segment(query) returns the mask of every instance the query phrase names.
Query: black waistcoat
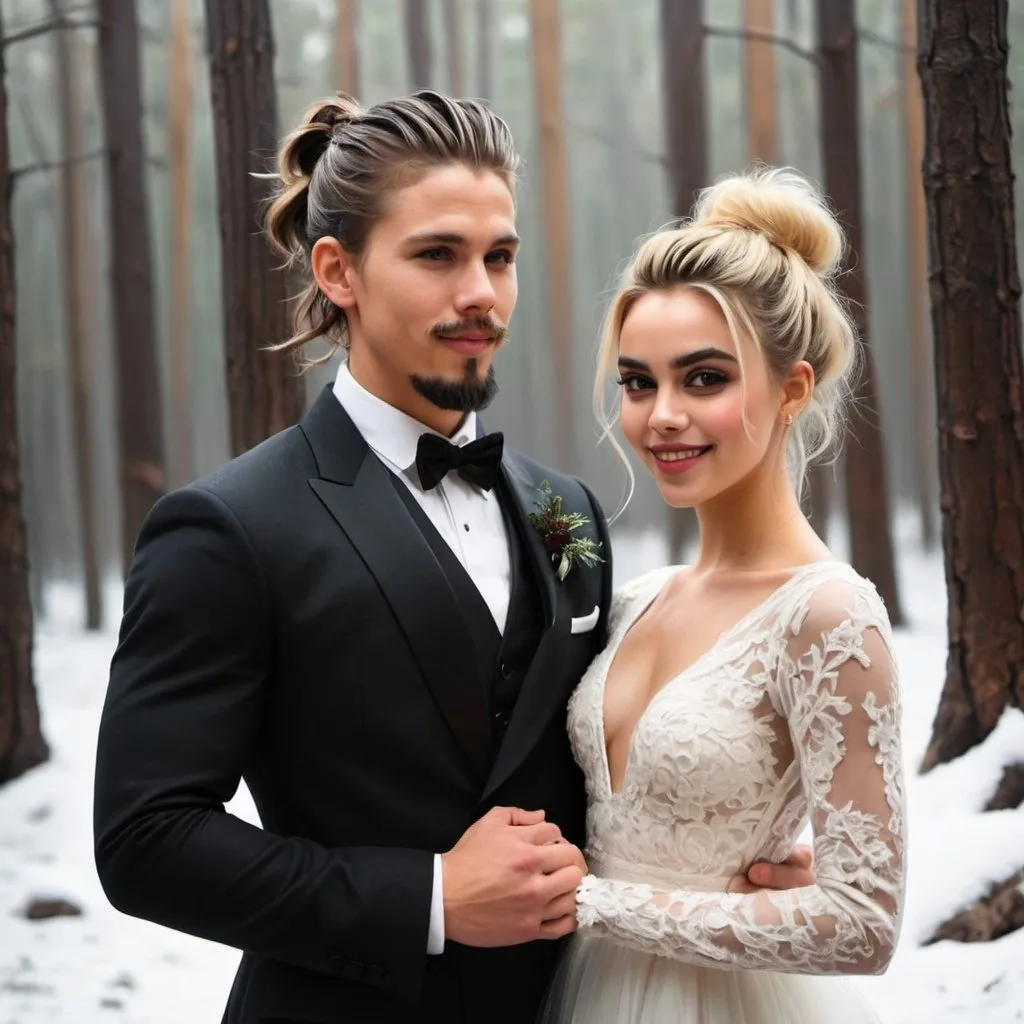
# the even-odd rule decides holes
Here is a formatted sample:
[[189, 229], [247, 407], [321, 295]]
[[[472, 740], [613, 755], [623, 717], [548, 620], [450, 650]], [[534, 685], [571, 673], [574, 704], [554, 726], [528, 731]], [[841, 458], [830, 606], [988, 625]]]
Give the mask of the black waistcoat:
[[487, 695], [495, 744], [500, 744], [506, 730], [525, 675], [542, 633], [542, 605], [533, 566], [524, 551], [524, 544], [515, 518], [507, 513], [511, 498], [505, 493], [505, 481], [499, 481], [496, 490], [504, 521], [509, 550], [510, 570], [510, 600], [504, 631], [499, 631], [489, 608], [470, 576], [407, 486], [392, 474], [392, 481], [442, 568], [457, 598], [476, 648], [480, 684]]

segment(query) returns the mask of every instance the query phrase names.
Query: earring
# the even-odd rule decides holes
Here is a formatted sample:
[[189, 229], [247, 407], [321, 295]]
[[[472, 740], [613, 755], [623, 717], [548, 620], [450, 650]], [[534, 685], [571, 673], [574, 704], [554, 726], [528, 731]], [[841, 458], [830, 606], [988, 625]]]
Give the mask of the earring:
[[786, 417], [785, 422], [787, 426], [791, 426], [794, 421], [794, 417], [792, 413], [788, 413]]

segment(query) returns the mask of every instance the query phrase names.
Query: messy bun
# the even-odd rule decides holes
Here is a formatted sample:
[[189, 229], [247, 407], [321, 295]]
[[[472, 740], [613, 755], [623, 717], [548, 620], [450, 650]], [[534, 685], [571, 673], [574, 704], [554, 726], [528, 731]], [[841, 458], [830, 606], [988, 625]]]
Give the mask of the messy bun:
[[[495, 170], [513, 190], [518, 162], [507, 125], [481, 102], [450, 98], [425, 89], [414, 95], [387, 101], [364, 110], [352, 97], [342, 94], [318, 102], [307, 110], [297, 128], [283, 140], [278, 155], [276, 188], [266, 211], [264, 226], [268, 240], [289, 266], [308, 271], [311, 249], [321, 237], [335, 237], [355, 260], [362, 256], [370, 228], [382, 213], [388, 193], [410, 182], [409, 176], [431, 167], [460, 161], [475, 169]], [[346, 313], [334, 305], [311, 278], [296, 307], [295, 333], [277, 350], [298, 350], [317, 339], [327, 341], [328, 351], [310, 363], [327, 360], [349, 340]]]
[[636, 300], [648, 291], [687, 285], [703, 290], [717, 302], [730, 325], [742, 365], [744, 347], [736, 333], [736, 324], [760, 349], [770, 369], [781, 381], [798, 361], [807, 361], [815, 373], [812, 399], [790, 432], [789, 463], [794, 483], [801, 490], [809, 463], [830, 453], [839, 439], [847, 402], [852, 390], [858, 361], [856, 328], [834, 279], [846, 246], [842, 228], [815, 186], [793, 169], [760, 167], [744, 174], [728, 176], [700, 193], [692, 219], [657, 232], [644, 241], [624, 275], [605, 322], [594, 407], [608, 437], [612, 419], [604, 407], [604, 380], [615, 363], [622, 324]]
[[779, 248], [794, 252], [814, 271], [823, 275], [832, 274], [841, 259], [844, 247], [843, 233], [821, 195], [802, 177], [788, 168], [772, 169], [765, 168], [747, 175], [725, 178], [701, 193], [694, 214], [694, 224], [759, 233]]

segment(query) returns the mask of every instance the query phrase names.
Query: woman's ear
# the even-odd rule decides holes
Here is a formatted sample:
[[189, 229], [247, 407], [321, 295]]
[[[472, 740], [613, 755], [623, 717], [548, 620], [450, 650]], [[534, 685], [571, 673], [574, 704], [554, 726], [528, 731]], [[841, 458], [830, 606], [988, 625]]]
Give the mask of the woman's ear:
[[792, 368], [782, 385], [782, 397], [780, 412], [782, 422], [788, 425], [792, 424], [811, 401], [815, 382], [814, 370], [807, 361], [798, 361]]
[[321, 292], [336, 306], [342, 309], [351, 309], [356, 303], [354, 288], [355, 267], [352, 258], [335, 237], [320, 237], [313, 246], [310, 257], [310, 270]]

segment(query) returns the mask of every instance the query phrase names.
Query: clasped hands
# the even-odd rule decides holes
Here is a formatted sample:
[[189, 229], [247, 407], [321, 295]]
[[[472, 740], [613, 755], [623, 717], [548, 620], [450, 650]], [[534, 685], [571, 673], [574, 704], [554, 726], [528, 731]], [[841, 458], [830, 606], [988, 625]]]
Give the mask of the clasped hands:
[[[576, 930], [576, 891], [588, 869], [582, 852], [562, 837], [559, 826], [545, 820], [545, 811], [528, 811], [517, 808], [495, 807], [471, 826], [448, 853], [442, 855], [445, 930], [446, 938], [468, 946], [487, 947], [513, 945], [539, 939], [558, 939]], [[778, 865], [760, 861], [731, 881], [729, 892], [755, 892], [763, 888], [788, 889], [815, 884], [811, 852], [807, 847], [797, 847], [788, 860]]]

